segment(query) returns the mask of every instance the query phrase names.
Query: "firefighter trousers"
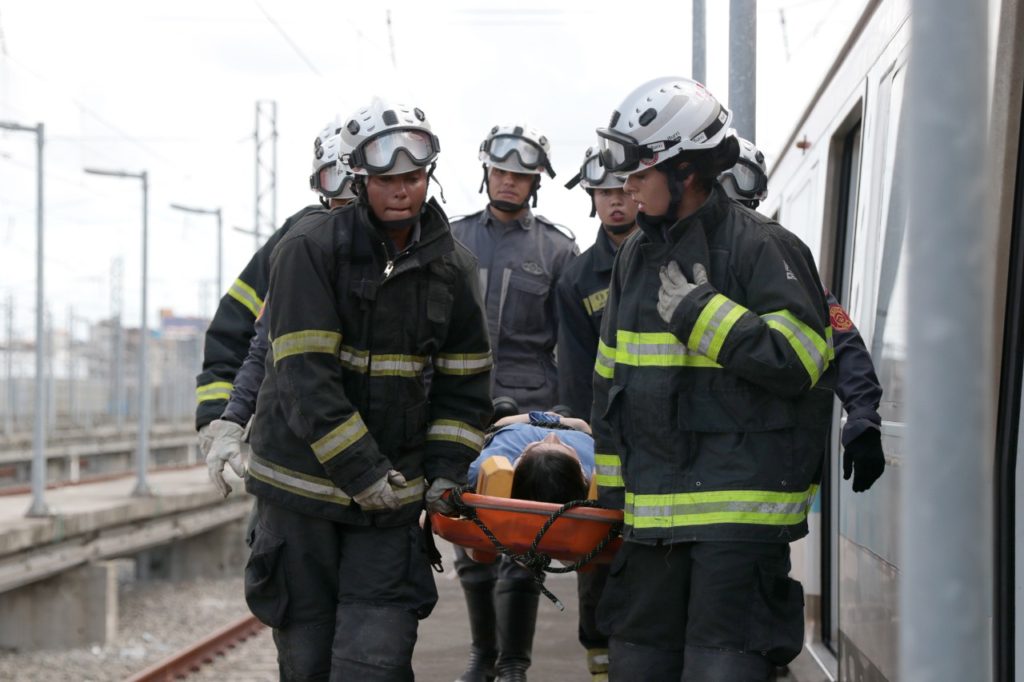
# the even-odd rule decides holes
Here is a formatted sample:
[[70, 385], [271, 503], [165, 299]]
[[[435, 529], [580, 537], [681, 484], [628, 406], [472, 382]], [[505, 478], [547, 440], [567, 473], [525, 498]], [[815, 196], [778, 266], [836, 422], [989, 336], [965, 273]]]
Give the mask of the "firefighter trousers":
[[769, 679], [774, 666], [787, 664], [801, 651], [803, 639], [803, 592], [799, 582], [789, 578], [789, 544], [723, 541], [648, 545], [625, 541], [611, 566], [598, 611], [598, 626], [609, 634], [610, 679], [615, 681], [758, 682]]
[[394, 527], [354, 526], [307, 515], [256, 498], [256, 520], [250, 536], [251, 555], [245, 570], [245, 597], [252, 613], [273, 629], [281, 680], [402, 682], [413, 679], [411, 661], [419, 620], [428, 617], [438, 598], [419, 526], [415, 524]]

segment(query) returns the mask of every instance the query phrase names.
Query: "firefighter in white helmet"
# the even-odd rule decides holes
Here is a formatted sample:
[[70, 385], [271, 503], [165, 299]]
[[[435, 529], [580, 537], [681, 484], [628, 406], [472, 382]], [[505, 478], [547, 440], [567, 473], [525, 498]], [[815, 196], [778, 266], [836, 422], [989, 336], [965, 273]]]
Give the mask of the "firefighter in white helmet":
[[598, 130], [605, 168], [627, 177], [623, 189], [637, 201], [639, 233], [620, 247], [612, 274], [596, 364], [592, 420], [599, 491], [604, 503], [624, 509], [624, 543], [612, 566], [598, 612], [599, 624], [608, 633], [611, 680], [767, 680], [775, 667], [794, 659], [803, 644], [803, 594], [800, 584], [789, 577], [789, 542], [807, 534], [806, 517], [818, 486], [832, 404], [831, 329], [821, 284], [809, 251], [774, 222], [744, 209], [725, 195], [716, 177], [737, 162], [738, 144], [727, 132], [731, 114], [700, 84], [686, 78], [666, 77], [645, 83], [629, 94], [613, 112], [609, 126]]

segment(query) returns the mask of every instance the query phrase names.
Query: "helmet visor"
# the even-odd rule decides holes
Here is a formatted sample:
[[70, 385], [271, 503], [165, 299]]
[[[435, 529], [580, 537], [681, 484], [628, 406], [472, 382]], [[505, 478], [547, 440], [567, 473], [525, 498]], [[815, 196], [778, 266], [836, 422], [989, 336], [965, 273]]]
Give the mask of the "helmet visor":
[[502, 162], [508, 160], [514, 153], [517, 157], [519, 164], [527, 169], [534, 170], [545, 165], [546, 155], [543, 149], [528, 139], [519, 136], [509, 135], [499, 135], [490, 139], [481, 151], [481, 160], [486, 161]]
[[352, 167], [364, 170], [371, 174], [383, 174], [395, 166], [399, 152], [404, 152], [417, 166], [426, 166], [435, 158], [439, 150], [436, 137], [426, 131], [417, 129], [390, 129], [366, 140], [352, 151]]

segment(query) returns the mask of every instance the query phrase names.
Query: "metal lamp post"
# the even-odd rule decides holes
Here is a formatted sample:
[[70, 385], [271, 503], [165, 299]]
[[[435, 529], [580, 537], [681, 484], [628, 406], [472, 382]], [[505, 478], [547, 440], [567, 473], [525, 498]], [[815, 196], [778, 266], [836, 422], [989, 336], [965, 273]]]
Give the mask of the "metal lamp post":
[[35, 133], [37, 138], [37, 254], [36, 277], [36, 330], [35, 353], [35, 404], [33, 442], [33, 457], [31, 471], [32, 503], [26, 515], [31, 516], [44, 516], [50, 514], [45, 499], [46, 475], [45, 442], [46, 395], [45, 390], [44, 354], [45, 350], [44, 337], [44, 251], [43, 206], [43, 166], [44, 124], [40, 122], [34, 127], [24, 126], [14, 123], [0, 121], [0, 129]]
[[223, 245], [222, 234], [222, 211], [220, 207], [213, 209], [209, 209], [190, 207], [174, 203], [169, 206], [177, 210], [190, 213], [216, 216], [217, 220], [217, 294], [218, 298], [223, 293], [222, 268], [223, 263], [222, 252]]
[[138, 443], [136, 455], [136, 486], [133, 492], [134, 496], [144, 496], [152, 494], [147, 482], [147, 467], [149, 452], [150, 401], [147, 347], [148, 339], [147, 307], [148, 303], [148, 175], [146, 170], [138, 173], [87, 168], [83, 170], [89, 174], [142, 180], [143, 197], [142, 238], [141, 313], [139, 351], [139, 382], [140, 404], [138, 424]]

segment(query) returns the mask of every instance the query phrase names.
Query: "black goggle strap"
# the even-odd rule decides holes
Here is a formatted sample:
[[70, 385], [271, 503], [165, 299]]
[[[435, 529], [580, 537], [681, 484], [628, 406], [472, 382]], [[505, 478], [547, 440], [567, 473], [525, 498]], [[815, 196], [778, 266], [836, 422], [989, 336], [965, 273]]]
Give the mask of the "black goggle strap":
[[566, 189], [572, 189], [580, 183], [582, 179], [582, 170], [576, 174], [564, 185]]
[[535, 208], [537, 207], [537, 193], [540, 187], [541, 183], [541, 177], [538, 173], [535, 177], [533, 181], [531, 190], [532, 202], [532, 207]]
[[488, 169], [486, 164], [482, 164], [483, 172], [483, 177], [479, 188], [477, 193], [484, 193], [485, 189], [489, 189], [488, 184]]
[[442, 203], [446, 204], [446, 199], [445, 197], [442, 183], [434, 176], [434, 174], [436, 167], [436, 161], [432, 162], [427, 172], [428, 182], [432, 180], [438, 185], [439, 193]]

